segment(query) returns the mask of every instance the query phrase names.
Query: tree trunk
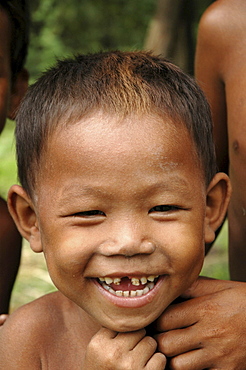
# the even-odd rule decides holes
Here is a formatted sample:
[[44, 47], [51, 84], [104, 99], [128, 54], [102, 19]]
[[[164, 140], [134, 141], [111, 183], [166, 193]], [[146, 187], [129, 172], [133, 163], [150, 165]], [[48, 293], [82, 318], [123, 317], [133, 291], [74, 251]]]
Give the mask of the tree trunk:
[[171, 60], [187, 72], [193, 73], [194, 54], [195, 44], [195, 38], [193, 29], [195, 14], [195, 5], [194, 0], [158, 0], [156, 13], [150, 24], [145, 44], [145, 49], [153, 51], [155, 54], [159, 54]]

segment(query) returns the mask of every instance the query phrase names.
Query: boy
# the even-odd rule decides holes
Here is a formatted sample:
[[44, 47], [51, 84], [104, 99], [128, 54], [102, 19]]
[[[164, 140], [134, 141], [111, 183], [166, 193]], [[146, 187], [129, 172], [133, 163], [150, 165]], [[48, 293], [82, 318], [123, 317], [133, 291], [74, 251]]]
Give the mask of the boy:
[[43, 297], [17, 310], [0, 329], [0, 363], [3, 369], [54, 369], [62, 367], [66, 369], [165, 369], [166, 360], [163, 354], [156, 352], [157, 342], [146, 334], [145, 328], [157, 319], [165, 309], [197, 279], [203, 263], [205, 242], [212, 242], [215, 231], [223, 220], [228, 204], [230, 187], [227, 175], [216, 172], [209, 107], [200, 89], [192, 80], [171, 63], [146, 53], [108, 52], [61, 61], [38, 80], [29, 91], [18, 114], [16, 132], [19, 179], [22, 185], [13, 185], [9, 192], [9, 209], [21, 233], [29, 242], [35, 252], [44, 252], [50, 275], [59, 291]]
[[[28, 36], [28, 31], [27, 6], [25, 1], [11, 0], [13, 1], [1, 1], [0, 6], [0, 133], [2, 132], [7, 117], [13, 119], [15, 118], [15, 113], [21, 99], [26, 91], [28, 82], [28, 76], [27, 71], [23, 68], [27, 52]], [[19, 265], [21, 249], [21, 238], [8, 211], [6, 201], [0, 197], [0, 314], [8, 312], [11, 293]], [[1, 320], [4, 316], [0, 317], [0, 325]]]

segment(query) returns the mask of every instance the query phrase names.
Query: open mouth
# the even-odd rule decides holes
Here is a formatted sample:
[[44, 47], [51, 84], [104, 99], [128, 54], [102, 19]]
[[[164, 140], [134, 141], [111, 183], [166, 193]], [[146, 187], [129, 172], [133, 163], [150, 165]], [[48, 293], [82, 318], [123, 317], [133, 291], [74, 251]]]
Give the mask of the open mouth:
[[133, 297], [142, 296], [146, 294], [153, 289], [160, 275], [151, 275], [149, 276], [144, 276], [140, 278], [132, 277], [121, 277], [123, 278], [117, 277], [101, 277], [97, 279], [101, 286], [106, 290], [112, 294], [121, 297]]

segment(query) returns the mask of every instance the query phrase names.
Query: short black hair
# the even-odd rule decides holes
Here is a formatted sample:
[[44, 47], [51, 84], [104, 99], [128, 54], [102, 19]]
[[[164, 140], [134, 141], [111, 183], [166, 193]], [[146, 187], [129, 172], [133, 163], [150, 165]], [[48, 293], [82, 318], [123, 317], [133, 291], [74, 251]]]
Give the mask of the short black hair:
[[194, 79], [183, 72], [176, 66], [165, 59], [146, 52], [127, 52], [113, 51], [87, 55], [82, 55], [58, 61], [56, 65], [43, 74], [34, 85], [30, 87], [17, 115], [16, 122], [16, 142], [19, 179], [22, 185], [30, 195], [34, 189], [42, 154], [51, 136], [57, 128], [62, 128], [62, 125], [72, 124], [87, 116], [100, 111], [122, 117], [133, 114], [159, 115], [163, 118], [170, 118], [174, 124], [186, 127], [194, 143], [195, 151], [200, 162], [206, 184], [210, 182], [216, 171], [215, 153], [212, 134], [212, 123], [210, 109], [204, 94]]

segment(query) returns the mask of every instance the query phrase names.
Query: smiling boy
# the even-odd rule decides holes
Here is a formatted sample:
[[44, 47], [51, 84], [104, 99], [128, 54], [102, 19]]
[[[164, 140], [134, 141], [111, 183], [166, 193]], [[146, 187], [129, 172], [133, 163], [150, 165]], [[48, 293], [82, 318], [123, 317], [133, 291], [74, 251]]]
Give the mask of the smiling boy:
[[216, 172], [209, 108], [200, 89], [192, 80], [171, 63], [146, 53], [108, 52], [61, 61], [46, 73], [30, 89], [18, 114], [16, 135], [19, 176], [22, 186], [13, 185], [9, 193], [9, 209], [21, 233], [29, 242], [34, 251], [44, 253], [50, 275], [59, 291], [41, 298], [19, 309], [7, 321], [0, 331], [0, 364], [7, 369], [33, 369], [60, 368], [61, 363], [64, 369], [165, 369], [166, 360], [163, 354], [156, 352], [157, 342], [146, 334], [144, 328], [156, 320], [167, 307], [197, 279], [203, 263], [204, 244], [213, 241], [215, 231], [224, 218], [229, 199], [230, 187], [227, 175]]

